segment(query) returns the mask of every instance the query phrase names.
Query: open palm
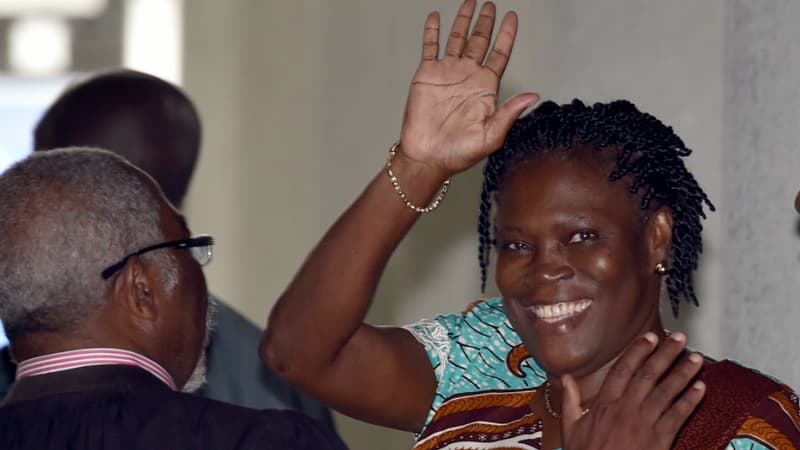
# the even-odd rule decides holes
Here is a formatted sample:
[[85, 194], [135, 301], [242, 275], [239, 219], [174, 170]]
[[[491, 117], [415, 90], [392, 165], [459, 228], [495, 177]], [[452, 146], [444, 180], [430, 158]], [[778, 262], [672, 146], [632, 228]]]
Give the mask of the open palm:
[[506, 134], [517, 117], [539, 98], [534, 94], [520, 94], [510, 99], [498, 108], [496, 104], [499, 85], [514, 43], [517, 27], [517, 19], [514, 13], [506, 13], [491, 52], [487, 56], [495, 19], [495, 6], [490, 2], [484, 3], [472, 32], [468, 37], [469, 25], [475, 10], [475, 0], [467, 0], [461, 7], [452, 27], [444, 56], [439, 60], [439, 17], [437, 13], [430, 14], [426, 20], [423, 42], [422, 61], [413, 78], [407, 103], [401, 137], [401, 150], [405, 156], [450, 175], [467, 169], [501, 146]]

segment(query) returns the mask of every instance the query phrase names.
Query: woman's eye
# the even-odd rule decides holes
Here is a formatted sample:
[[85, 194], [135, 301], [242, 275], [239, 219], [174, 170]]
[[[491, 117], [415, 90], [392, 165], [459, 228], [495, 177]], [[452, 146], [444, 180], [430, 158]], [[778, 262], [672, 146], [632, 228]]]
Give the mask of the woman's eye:
[[525, 242], [517, 241], [512, 241], [504, 244], [503, 247], [504, 249], [514, 251], [521, 251], [529, 249], [529, 247]]
[[587, 241], [596, 238], [597, 234], [591, 231], [583, 230], [573, 234], [568, 243], [578, 243]]

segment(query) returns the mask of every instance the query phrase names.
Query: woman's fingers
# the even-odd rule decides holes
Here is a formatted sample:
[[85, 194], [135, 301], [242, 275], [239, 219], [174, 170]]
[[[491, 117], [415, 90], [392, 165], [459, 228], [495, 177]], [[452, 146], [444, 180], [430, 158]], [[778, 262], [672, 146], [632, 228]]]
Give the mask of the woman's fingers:
[[640, 405], [656, 388], [659, 399], [668, 400], [659, 403], [660, 409], [657, 416], [661, 414], [669, 401], [673, 400], [689, 383], [692, 377], [696, 374], [700, 367], [701, 360], [694, 359], [695, 363], [687, 359], [683, 365], [680, 364], [672, 370], [670, 369], [683, 352], [687, 343], [687, 338], [683, 333], [677, 332], [663, 340], [655, 351], [635, 373], [629, 382], [625, 394], [625, 401], [632, 405]]
[[485, 67], [495, 73], [499, 80], [502, 76], [508, 63], [513, 47], [517, 32], [518, 20], [515, 12], [508, 12], [504, 17], [501, 23], [500, 28], [493, 47], [486, 61]]
[[706, 385], [701, 381], [695, 381], [690, 388], [685, 391], [659, 419], [655, 426], [655, 433], [661, 448], [669, 448], [683, 425], [699, 404], [703, 398], [706, 391]]
[[617, 400], [625, 391], [631, 378], [642, 365], [646, 359], [653, 351], [658, 343], [658, 338], [654, 333], [648, 332], [634, 342], [619, 358], [614, 364], [606, 376], [595, 403], [604, 404]]
[[453, 24], [446, 46], [446, 57], [461, 57], [463, 51], [466, 43], [469, 28], [474, 12], [476, 4], [475, 0], [466, 0], [461, 6]]
[[569, 375], [565, 375], [561, 377], [562, 391], [562, 430], [566, 430], [565, 434], [568, 434], [574, 424], [580, 419], [583, 414], [583, 410], [581, 406], [581, 400], [579, 388], [573, 377]]
[[428, 15], [425, 23], [423, 35], [422, 61], [434, 61], [438, 59], [439, 45], [439, 16], [438, 12], [433, 12]]
[[539, 100], [539, 96], [534, 93], [525, 93], [516, 95], [508, 100], [496, 110], [495, 114], [491, 117], [487, 123], [486, 132], [486, 142], [495, 150], [500, 147], [514, 122], [526, 109], [534, 104]]
[[680, 398], [681, 394], [691, 382], [701, 369], [703, 360], [702, 355], [693, 352], [684, 356], [656, 386], [652, 387], [648, 394], [641, 403], [640, 411], [643, 416], [655, 420], [665, 414], [669, 407]]
[[466, 48], [463, 53], [464, 57], [472, 59], [478, 64], [482, 64], [490, 44], [495, 20], [495, 4], [488, 2], [483, 5], [466, 45]]
[[[470, 24], [475, 11], [476, 4], [475, 0], [466, 0], [461, 6], [452, 26], [445, 49], [445, 58], [468, 58], [480, 65], [486, 60], [485, 67], [491, 71], [500, 79], [506, 69], [513, 47], [517, 32], [518, 20], [515, 12], [509, 12], [503, 17], [498, 35], [487, 57], [487, 52], [490, 46], [496, 17], [496, 8], [493, 2], [487, 2], [482, 5], [478, 18], [470, 33]], [[438, 59], [440, 22], [438, 12], [433, 12], [426, 18], [423, 40], [422, 61], [434, 61]]]

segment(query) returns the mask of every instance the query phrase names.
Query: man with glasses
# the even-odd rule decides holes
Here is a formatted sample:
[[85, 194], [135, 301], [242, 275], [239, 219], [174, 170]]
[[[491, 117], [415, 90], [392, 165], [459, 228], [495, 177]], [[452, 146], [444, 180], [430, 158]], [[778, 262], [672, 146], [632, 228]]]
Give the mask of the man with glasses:
[[130, 258], [142, 255], [152, 251], [167, 248], [175, 248], [186, 249], [190, 251], [193, 258], [203, 267], [210, 262], [212, 257], [212, 252], [213, 238], [209, 236], [200, 236], [198, 237], [166, 242], [148, 246], [126, 256], [121, 260], [105, 269], [101, 274], [104, 280], [110, 278], [122, 268]]
[[[190, 99], [178, 88], [165, 81], [147, 74], [128, 70], [115, 70], [91, 75], [73, 84], [49, 107], [38, 123], [34, 135], [35, 151], [80, 145], [104, 148], [122, 156], [154, 178], [174, 206], [180, 210], [191, 179], [200, 148], [201, 126], [198, 114]], [[299, 410], [333, 427], [329, 409], [295, 389], [271, 370], [262, 365], [257, 355], [261, 330], [233, 309], [212, 295], [211, 299], [216, 305], [215, 322], [209, 343], [207, 382], [195, 393], [206, 397], [253, 408], [271, 408]]]
[[0, 407], [0, 447], [7, 450], [56, 448], [107, 449], [227, 449], [240, 448], [308, 449], [345, 448], [328, 428], [299, 413], [290, 411], [257, 411], [179, 392], [196, 386], [203, 373], [203, 358], [211, 310], [201, 265], [210, 261], [213, 239], [207, 236], [191, 237], [184, 219], [168, 202], [152, 178], [117, 155], [102, 150], [77, 148], [33, 154], [0, 175], [0, 291], [0, 309], [18, 366], [17, 379]]

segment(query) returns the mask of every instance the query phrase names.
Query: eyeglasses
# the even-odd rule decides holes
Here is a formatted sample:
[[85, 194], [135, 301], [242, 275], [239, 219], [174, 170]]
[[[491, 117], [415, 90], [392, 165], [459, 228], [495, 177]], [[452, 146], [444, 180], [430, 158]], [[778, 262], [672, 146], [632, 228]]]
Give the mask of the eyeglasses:
[[184, 239], [160, 243], [143, 248], [126, 256], [118, 262], [103, 270], [101, 274], [103, 279], [106, 280], [124, 267], [124, 266], [131, 257], [138, 256], [156, 250], [166, 248], [188, 249], [195, 260], [203, 267], [210, 262], [213, 254], [212, 249], [214, 242], [212, 236], [202, 235], [192, 238]]

